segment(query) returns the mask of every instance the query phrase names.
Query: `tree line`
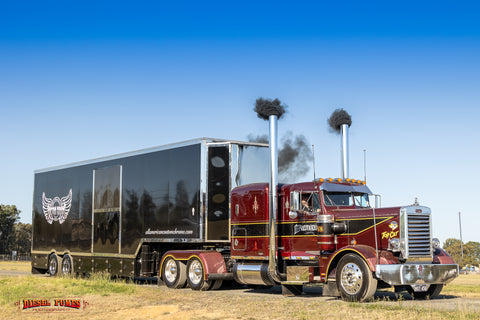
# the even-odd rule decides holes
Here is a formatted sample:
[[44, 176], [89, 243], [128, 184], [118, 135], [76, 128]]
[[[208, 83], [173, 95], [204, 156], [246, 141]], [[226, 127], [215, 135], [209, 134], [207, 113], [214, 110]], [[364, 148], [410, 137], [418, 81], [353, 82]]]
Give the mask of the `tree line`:
[[[443, 248], [454, 260], [461, 268], [472, 266], [478, 267], [480, 264], [480, 243], [471, 241], [463, 243], [459, 239], [449, 238], [444, 242]], [[462, 256], [462, 244], [463, 244], [463, 259]]]
[[6, 254], [10, 255], [13, 251], [16, 251], [18, 255], [30, 254], [31, 244], [32, 226], [29, 224], [19, 222], [21, 211], [17, 209], [15, 205], [6, 205], [0, 204], [0, 254]]

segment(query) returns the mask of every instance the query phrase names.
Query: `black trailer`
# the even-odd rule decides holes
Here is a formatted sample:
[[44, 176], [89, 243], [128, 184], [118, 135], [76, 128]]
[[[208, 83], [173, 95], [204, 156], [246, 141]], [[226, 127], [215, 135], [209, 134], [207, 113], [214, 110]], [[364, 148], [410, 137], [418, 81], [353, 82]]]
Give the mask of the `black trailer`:
[[51, 168], [35, 171], [32, 222], [32, 272], [48, 272], [52, 275], [76, 273], [87, 274], [99, 271], [107, 271], [114, 275], [130, 277], [157, 275], [162, 254], [170, 250], [214, 250], [223, 254], [222, 250], [228, 251], [230, 240], [230, 190], [240, 185], [269, 180], [268, 145], [208, 138], [194, 140]]

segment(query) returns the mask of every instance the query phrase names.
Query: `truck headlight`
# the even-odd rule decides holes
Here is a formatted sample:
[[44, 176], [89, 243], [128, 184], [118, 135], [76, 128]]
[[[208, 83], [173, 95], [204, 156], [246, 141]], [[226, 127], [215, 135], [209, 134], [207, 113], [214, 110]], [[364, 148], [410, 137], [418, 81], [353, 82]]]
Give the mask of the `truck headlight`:
[[435, 249], [439, 249], [441, 244], [440, 245], [440, 240], [437, 238], [432, 238], [431, 243], [432, 243], [432, 247]]
[[394, 238], [389, 240], [389, 250], [393, 251], [394, 252], [399, 252], [400, 250], [400, 240], [398, 238]]

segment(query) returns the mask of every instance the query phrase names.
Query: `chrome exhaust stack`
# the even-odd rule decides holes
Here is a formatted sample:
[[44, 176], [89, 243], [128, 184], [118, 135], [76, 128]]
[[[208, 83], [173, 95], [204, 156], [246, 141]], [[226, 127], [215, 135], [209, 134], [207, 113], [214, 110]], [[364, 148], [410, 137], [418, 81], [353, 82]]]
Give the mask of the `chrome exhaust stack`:
[[273, 280], [280, 282], [280, 278], [277, 272], [277, 241], [276, 243], [277, 227], [278, 197], [277, 188], [278, 180], [277, 182], [278, 166], [278, 144], [277, 115], [269, 115], [269, 131], [270, 167], [269, 196], [269, 223], [268, 227], [269, 233], [269, 258], [268, 271]]
[[349, 178], [349, 138], [348, 133], [349, 125], [347, 124], [342, 124], [341, 127], [341, 170], [342, 176], [341, 174], [342, 179], [346, 179]]
[[260, 98], [256, 100], [255, 109], [259, 118], [269, 121], [269, 140], [270, 162], [269, 200], [269, 221], [268, 225], [269, 239], [269, 252], [268, 271], [267, 273], [271, 280], [278, 283], [282, 281], [282, 276], [279, 274], [277, 266], [277, 226], [278, 202], [277, 184], [278, 168], [278, 137], [277, 122], [285, 112], [285, 108], [278, 99], [271, 100]]

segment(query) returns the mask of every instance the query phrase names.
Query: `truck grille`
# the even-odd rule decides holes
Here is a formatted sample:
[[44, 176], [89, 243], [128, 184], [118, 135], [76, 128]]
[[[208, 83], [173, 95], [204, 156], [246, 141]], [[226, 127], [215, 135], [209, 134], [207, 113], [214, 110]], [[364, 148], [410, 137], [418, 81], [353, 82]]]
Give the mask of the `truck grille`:
[[405, 231], [404, 236], [405, 245], [404, 250], [404, 258], [407, 259], [413, 260], [421, 258], [432, 258], [431, 235], [430, 213], [418, 213], [406, 212], [402, 215], [404, 224], [402, 222]]

